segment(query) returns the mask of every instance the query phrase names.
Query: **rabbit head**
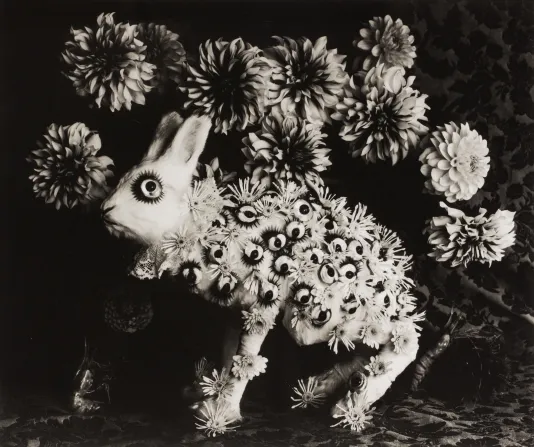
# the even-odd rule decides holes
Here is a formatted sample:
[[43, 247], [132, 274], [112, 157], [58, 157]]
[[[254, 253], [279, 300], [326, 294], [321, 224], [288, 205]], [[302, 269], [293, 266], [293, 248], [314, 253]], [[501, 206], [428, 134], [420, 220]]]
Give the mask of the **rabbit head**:
[[102, 217], [108, 230], [114, 235], [127, 237], [148, 245], [160, 241], [164, 234], [171, 232], [182, 225], [188, 217], [185, 195], [190, 185], [200, 155], [204, 148], [211, 125], [209, 118], [193, 115], [184, 121], [177, 112], [171, 112], [162, 118], [148, 151], [139, 164], [127, 172], [121, 179], [115, 189], [102, 204]]

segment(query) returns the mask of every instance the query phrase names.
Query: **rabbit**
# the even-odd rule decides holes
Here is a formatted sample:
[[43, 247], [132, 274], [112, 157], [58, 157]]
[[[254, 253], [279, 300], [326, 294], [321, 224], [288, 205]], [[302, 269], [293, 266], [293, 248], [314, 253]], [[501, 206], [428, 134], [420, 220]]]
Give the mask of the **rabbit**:
[[325, 342], [336, 353], [341, 349], [354, 350], [357, 344], [367, 345], [372, 355], [357, 355], [318, 376], [299, 381], [294, 390], [293, 407], [317, 406], [340, 391], [344, 392], [330, 412], [340, 425], [359, 431], [369, 422], [372, 404], [382, 397], [396, 378], [416, 357], [420, 329], [418, 325], [425, 315], [415, 313], [415, 298], [409, 293], [414, 284], [408, 275], [412, 263], [396, 234], [376, 222], [363, 205], [348, 206], [346, 199], [336, 197], [320, 184], [302, 184], [288, 180], [267, 186], [242, 178], [222, 189], [210, 178], [193, 181], [193, 174], [210, 132], [211, 124], [209, 117], [193, 115], [184, 120], [177, 112], [170, 112], [162, 118], [149, 149], [140, 162], [124, 175], [101, 207], [102, 218], [110, 234], [136, 240], [144, 245], [136, 258], [130, 274], [141, 279], [159, 278], [164, 274], [184, 281], [193, 292], [219, 305], [235, 308], [243, 314], [243, 325], [239, 336], [227, 346], [225, 368], [202, 380], [203, 396], [192, 407], [198, 419], [197, 427], [215, 436], [230, 429], [241, 419], [240, 403], [248, 381], [266, 370], [267, 359], [259, 355], [262, 343], [278, 317], [298, 345], [308, 345]]

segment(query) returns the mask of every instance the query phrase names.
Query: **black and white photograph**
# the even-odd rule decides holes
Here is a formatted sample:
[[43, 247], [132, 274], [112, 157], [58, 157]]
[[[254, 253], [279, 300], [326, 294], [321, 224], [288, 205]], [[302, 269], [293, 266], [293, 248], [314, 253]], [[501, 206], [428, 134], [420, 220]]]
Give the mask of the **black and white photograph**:
[[0, 302], [0, 447], [320, 447], [387, 446], [526, 447], [534, 445], [534, 0], [169, 0], [143, 1], [3, 0], [1, 9], [3, 178], [7, 207], [2, 213], [3, 257]]

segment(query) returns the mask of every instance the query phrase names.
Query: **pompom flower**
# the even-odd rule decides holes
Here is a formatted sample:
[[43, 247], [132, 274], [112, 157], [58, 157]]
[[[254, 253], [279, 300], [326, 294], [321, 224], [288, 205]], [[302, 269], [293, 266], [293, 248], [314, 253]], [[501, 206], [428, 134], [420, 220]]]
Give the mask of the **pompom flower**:
[[233, 357], [234, 363], [233, 361], [232, 371], [233, 375], [239, 379], [244, 380], [250, 380], [257, 376], [266, 371], [267, 358], [263, 357], [259, 355], [237, 355]]
[[346, 396], [341, 403], [336, 404], [333, 417], [341, 420], [332, 426], [333, 427], [339, 426], [348, 427], [353, 431], [360, 432], [372, 419], [371, 413], [375, 409], [370, 409], [368, 404], [366, 403], [367, 398], [365, 393], [359, 394], [348, 392]]
[[67, 41], [62, 57], [65, 64], [64, 75], [72, 81], [78, 95], [83, 96], [91, 96], [94, 100], [98, 107], [109, 107], [111, 111], [118, 111], [124, 107], [130, 111], [132, 103], [145, 104], [145, 94], [150, 92], [155, 66], [146, 61], [146, 45], [137, 38], [138, 30], [137, 26], [123, 23], [115, 23], [113, 13], [98, 15], [96, 31], [88, 27], [81, 29], [71, 28], [71, 40]]
[[361, 156], [368, 162], [390, 159], [393, 165], [405, 158], [410, 150], [417, 146], [421, 137], [429, 129], [422, 123], [427, 120], [424, 112], [429, 108], [425, 101], [427, 96], [412, 88], [414, 77], [404, 78], [404, 69], [400, 67], [386, 68], [382, 63], [366, 73], [362, 83], [361, 75], [354, 75], [345, 87], [343, 99], [336, 105], [336, 112], [331, 115], [333, 119], [342, 121], [340, 136], [350, 143], [350, 151], [353, 157]]
[[247, 333], [254, 334], [264, 334], [270, 330], [274, 325], [274, 319], [272, 315], [269, 315], [268, 311], [260, 308], [254, 308], [249, 311], [242, 311], [242, 314], [244, 322], [244, 329]]
[[327, 37], [321, 37], [314, 43], [304, 37], [296, 40], [286, 37], [275, 37], [276, 45], [265, 50], [264, 53], [272, 70], [269, 81], [268, 94], [268, 104], [280, 109], [283, 115], [292, 114], [309, 121], [321, 125], [329, 120], [330, 110], [334, 108], [338, 101], [348, 77], [345, 71], [345, 56], [338, 54], [336, 49], [327, 49]]
[[247, 159], [245, 166], [246, 171], [251, 175], [253, 183], [260, 182], [267, 186], [280, 179], [289, 180], [295, 179], [302, 183], [309, 180], [318, 184], [323, 184], [320, 174], [331, 165], [328, 155], [331, 150], [325, 147], [323, 140], [325, 136], [318, 127], [311, 124], [298, 117], [284, 117], [276, 113], [266, 117], [262, 122], [262, 127], [256, 133], [251, 133], [242, 140], [245, 146], [242, 150]]
[[162, 91], [169, 81], [179, 84], [183, 81], [183, 77], [185, 69], [186, 57], [185, 49], [179, 40], [179, 35], [167, 29], [166, 25], [158, 25], [154, 23], [142, 23], [138, 25], [138, 34], [137, 38], [146, 45], [146, 61], [156, 66], [154, 78], [148, 83]]
[[200, 415], [194, 417], [200, 422], [195, 423], [196, 428], [205, 432], [209, 436], [214, 437], [218, 435], [224, 434], [230, 431], [234, 431], [237, 427], [234, 425], [237, 421], [233, 414], [227, 401], [223, 400], [207, 400], [202, 403], [202, 407], [200, 410]]
[[486, 210], [481, 208], [478, 215], [474, 217], [466, 215], [460, 210], [449, 207], [442, 202], [440, 205], [447, 210], [448, 216], [433, 217], [430, 222], [430, 227], [426, 230], [429, 234], [428, 242], [433, 248], [433, 252], [428, 255], [440, 262], [449, 262], [453, 268], [459, 265], [467, 266], [471, 261], [490, 264], [503, 258], [505, 249], [512, 246], [515, 242], [515, 235], [514, 220], [515, 212], [504, 210], [498, 210], [494, 215], [486, 216]]
[[365, 71], [369, 70], [372, 66], [382, 63], [388, 68], [394, 66], [398, 66], [408, 68], [412, 68], [416, 55], [414, 43], [414, 38], [410, 33], [408, 26], [404, 25], [400, 19], [394, 20], [388, 15], [383, 18], [378, 16], [369, 21], [370, 28], [361, 28], [360, 33], [361, 39], [356, 40], [352, 43], [357, 47], [369, 53], [364, 62], [363, 67]]
[[200, 56], [198, 65], [189, 64], [187, 82], [180, 89], [187, 94], [189, 99], [185, 104], [185, 108], [191, 108], [211, 117], [215, 132], [225, 134], [230, 130], [236, 129], [242, 131], [250, 124], [255, 124], [263, 116], [264, 108], [264, 79], [268, 68], [257, 47], [250, 45], [239, 38], [229, 42], [219, 39], [215, 41], [208, 40], [199, 47]]
[[43, 141], [37, 141], [38, 149], [31, 152], [27, 160], [32, 165], [34, 174], [29, 177], [33, 184], [33, 190], [36, 196], [44, 199], [46, 203], [53, 203], [58, 210], [62, 207], [72, 208], [78, 204], [85, 205], [105, 198], [109, 191], [107, 180], [114, 175], [110, 169], [113, 165], [113, 161], [107, 156], [97, 156], [101, 146], [101, 141], [97, 132], [90, 130], [83, 122], [65, 126], [53, 124], [48, 127]]
[[425, 186], [431, 193], [444, 195], [447, 201], [452, 203], [461, 200], [469, 200], [482, 187], [489, 170], [489, 161], [487, 141], [480, 136], [476, 130], [471, 130], [468, 124], [463, 124], [459, 127], [452, 122], [443, 126], [438, 127], [426, 140], [429, 144], [424, 150], [419, 159], [422, 163], [421, 171], [427, 179]]
[[290, 408], [294, 409], [297, 408], [301, 408], [305, 409], [309, 406], [313, 407], [317, 407], [324, 403], [326, 396], [324, 393], [317, 393], [317, 388], [318, 384], [315, 377], [309, 377], [305, 383], [302, 379], [298, 379], [298, 386], [293, 388], [294, 396], [290, 397], [292, 401], [297, 402]]
[[381, 339], [383, 338], [384, 332], [382, 326], [382, 321], [373, 321], [363, 326], [361, 333], [362, 342], [367, 345], [373, 348], [378, 349], [380, 344]]
[[398, 354], [412, 354], [417, 351], [418, 345], [418, 341], [419, 335], [414, 324], [407, 324], [405, 321], [396, 325], [395, 326], [392, 332], [392, 336], [391, 340], [394, 348], [394, 352]]
[[381, 356], [371, 356], [369, 364], [365, 366], [365, 369], [368, 370], [370, 375], [375, 376], [386, 374], [389, 370], [391, 362], [386, 362], [379, 357]]
[[199, 384], [205, 396], [213, 396], [217, 398], [223, 398], [227, 396], [230, 392], [231, 385], [229, 376], [225, 369], [223, 368], [220, 374], [215, 368], [212, 373], [212, 377], [203, 376], [203, 377]]

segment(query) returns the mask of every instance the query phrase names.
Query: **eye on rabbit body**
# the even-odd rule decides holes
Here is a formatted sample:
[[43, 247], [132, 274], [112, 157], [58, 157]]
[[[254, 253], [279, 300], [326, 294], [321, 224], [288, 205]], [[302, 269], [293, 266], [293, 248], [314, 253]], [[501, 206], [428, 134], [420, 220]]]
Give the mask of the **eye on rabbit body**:
[[[333, 416], [342, 418], [355, 407], [364, 412], [385, 393], [393, 381], [415, 358], [418, 345], [418, 330], [416, 323], [422, 315], [413, 315], [414, 299], [408, 294], [412, 283], [406, 275], [410, 267], [410, 257], [406, 255], [396, 234], [377, 223], [361, 204], [349, 210], [345, 199], [334, 197], [326, 188], [281, 181], [269, 188], [243, 178], [226, 189], [218, 188], [213, 178], [195, 181], [190, 187], [193, 170], [207, 137], [209, 125], [205, 118], [191, 117], [180, 126], [171, 126], [166, 116], [159, 127], [175, 135], [164, 137], [165, 145], [160, 142], [165, 131], [157, 132], [155, 141], [141, 165], [126, 175], [117, 189], [103, 205], [104, 218], [109, 227], [122, 229], [124, 234], [146, 243], [147, 247], [140, 252], [131, 274], [140, 278], [157, 278], [166, 273], [183, 279], [194, 292], [219, 305], [235, 307], [243, 312], [243, 328], [239, 345], [227, 378], [231, 391], [217, 397], [209, 397], [197, 405], [202, 428], [213, 425], [213, 417], [229, 422], [240, 417], [240, 401], [248, 381], [264, 370], [267, 360], [258, 354], [267, 332], [274, 326], [276, 316], [281, 312], [283, 324], [299, 345], [327, 342], [336, 353], [342, 346], [350, 350], [356, 343], [363, 343], [376, 350], [376, 355], [365, 361], [353, 361], [345, 368], [349, 377], [364, 378], [334, 407]], [[136, 200], [135, 185], [140, 171], [149, 170], [162, 186], [163, 200]], [[327, 373], [312, 380], [314, 388], [310, 394], [323, 395], [332, 394], [348, 386], [337, 374]], [[187, 179], [173, 185], [173, 170], [178, 174], [191, 173]], [[164, 211], [174, 206], [170, 217], [162, 211], [149, 212], [150, 207], [157, 209], [163, 204]], [[158, 147], [157, 156], [148, 156], [154, 147]], [[172, 184], [171, 193], [167, 194], [166, 184]], [[167, 143], [169, 151], [161, 150]]]

